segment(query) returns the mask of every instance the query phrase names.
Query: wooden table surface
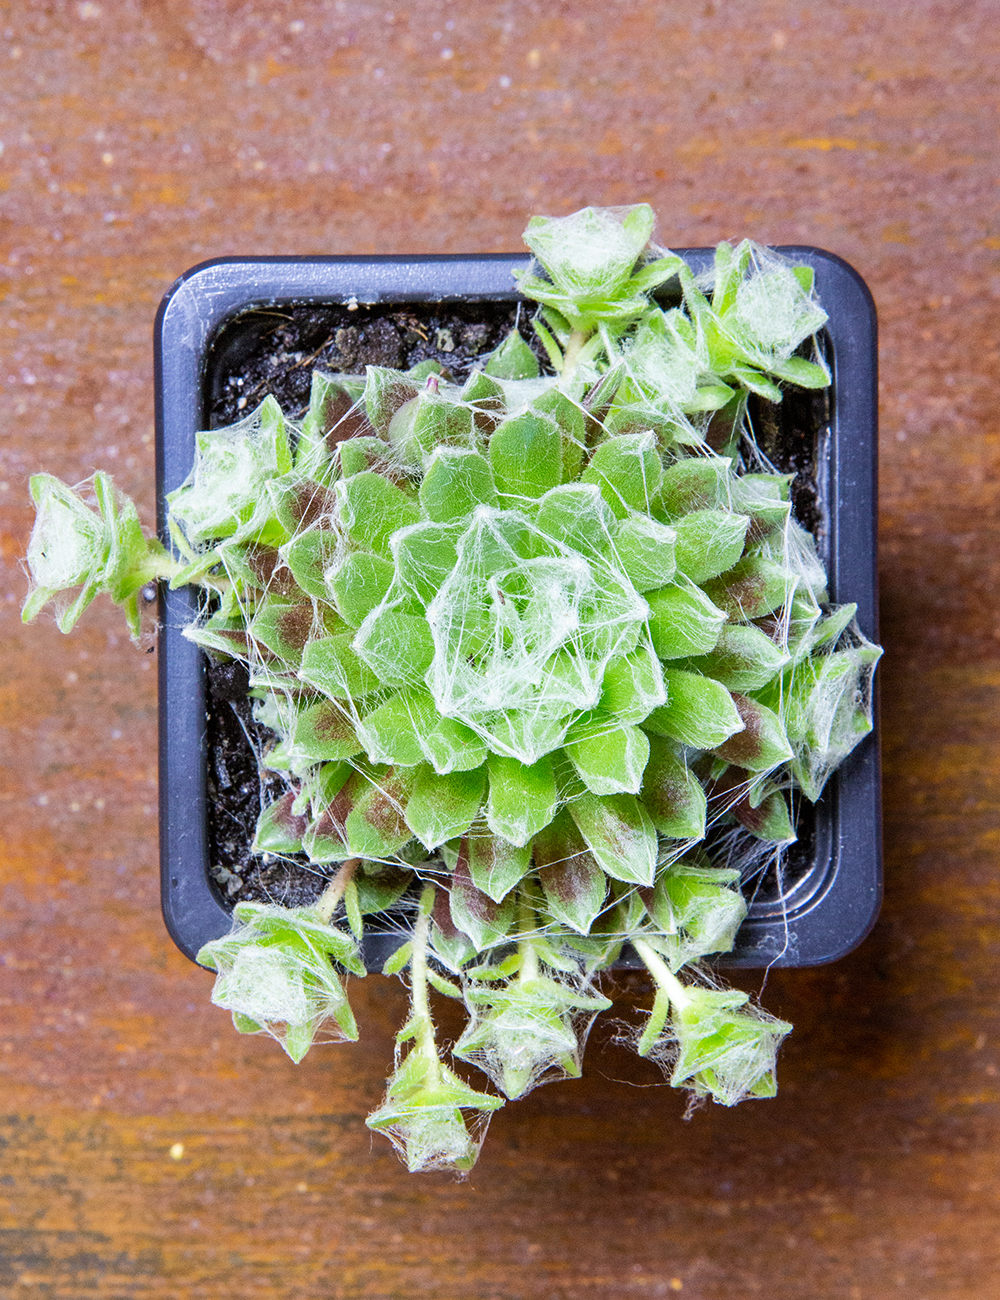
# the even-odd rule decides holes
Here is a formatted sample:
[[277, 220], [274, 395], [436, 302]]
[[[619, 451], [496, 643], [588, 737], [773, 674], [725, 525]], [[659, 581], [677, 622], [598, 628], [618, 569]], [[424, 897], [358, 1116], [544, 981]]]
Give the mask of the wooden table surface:
[[[1000, 752], [1000, 540], [997, 307], [1000, 290], [998, 7], [987, 0], [890, 4], [617, 0], [481, 5], [315, 0], [267, 5], [239, 0], [104, 0], [48, 5], [12, 0], [0, 6], [0, 507], [2, 514], [0, 970], [0, 1295], [98, 1299], [592, 1300], [679, 1295], [690, 1300], [1000, 1298]], [[662, 243], [691, 246], [746, 233], [763, 241], [816, 243], [847, 257], [871, 284], [882, 328], [882, 685], [887, 893], [882, 919], [860, 950], [831, 968], [771, 973], [765, 1003], [797, 1026], [783, 1053], [778, 1100], [683, 1116], [684, 1101], [597, 1031], [583, 1081], [549, 1086], [496, 1116], [481, 1160], [468, 1182], [408, 1174], [361, 1122], [380, 1094], [404, 992], [380, 977], [355, 986], [362, 1042], [315, 1052], [297, 1069], [267, 1040], [240, 1038], [208, 1000], [211, 980], [172, 948], [157, 911], [154, 657], [132, 650], [116, 614], [94, 606], [70, 640], [47, 619], [21, 629], [28, 473], [41, 468], [75, 481], [104, 466], [152, 517], [152, 320], [160, 295], [188, 265], [221, 254], [517, 250], [526, 214], [643, 200], [658, 208]]]

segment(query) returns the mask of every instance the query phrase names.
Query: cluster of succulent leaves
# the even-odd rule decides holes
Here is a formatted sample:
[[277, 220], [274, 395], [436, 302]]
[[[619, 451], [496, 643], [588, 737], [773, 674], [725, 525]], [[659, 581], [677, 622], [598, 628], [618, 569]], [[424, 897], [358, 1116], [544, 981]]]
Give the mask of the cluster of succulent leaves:
[[[830, 378], [813, 337], [825, 321], [808, 272], [750, 243], [718, 246], [713, 272], [699, 281], [679, 257], [651, 246], [653, 212], [641, 205], [531, 220], [524, 238], [537, 259], [519, 279], [550, 373], [517, 330], [460, 386], [430, 362], [405, 372], [369, 366], [365, 377], [316, 373], [305, 419], [288, 421], [273, 398], [236, 426], [199, 434], [193, 471], [169, 499], [175, 560], [142, 539], [134, 509], [97, 476], [98, 515], [77, 495], [43, 475], [32, 484], [40, 512], [28, 559], [36, 582], [26, 617], [64, 587], [83, 586], [64, 628], [98, 589], [130, 604], [151, 573], [202, 586], [210, 597], [188, 635], [213, 656], [246, 660], [257, 719], [275, 734], [262, 765], [287, 776], [287, 793], [262, 810], [254, 844], [258, 853], [301, 854], [333, 879], [313, 908], [237, 903], [232, 934], [207, 944], [198, 959], [219, 972], [213, 1000], [230, 1011], [240, 1032], [271, 1032], [298, 1061], [318, 1036], [357, 1037], [341, 975], [365, 973], [358, 944], [392, 907], [411, 916], [410, 934], [385, 969], [409, 974], [413, 1002], [385, 1099], [368, 1124], [393, 1138], [411, 1169], [471, 1167], [489, 1114], [543, 1080], [577, 1074], [591, 1020], [610, 1004], [595, 982], [630, 943], [655, 981], [655, 1004], [635, 1043], [677, 1085], [725, 1104], [773, 1094], [775, 1051], [790, 1027], [715, 980], [699, 959], [730, 950], [745, 912], [738, 867], [714, 863], [703, 846], [711, 827], [730, 826], [760, 862], [794, 840], [793, 799], [817, 799], [829, 774], [871, 727], [870, 680], [879, 652], [856, 629], [853, 606], [831, 607], [813, 539], [792, 517], [787, 477], [755, 455], [746, 416], [748, 392], [778, 403], [787, 384], [821, 388]], [[427, 989], [465, 1002], [470, 1019], [452, 1054], [481, 1068], [501, 1095], [473, 1090], [440, 1057]]]

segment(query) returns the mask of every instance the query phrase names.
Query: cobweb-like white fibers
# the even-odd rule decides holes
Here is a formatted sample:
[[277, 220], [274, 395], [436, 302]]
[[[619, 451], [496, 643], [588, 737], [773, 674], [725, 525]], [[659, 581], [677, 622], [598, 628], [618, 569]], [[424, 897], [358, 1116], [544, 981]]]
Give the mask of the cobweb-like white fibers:
[[[79, 586], [105, 563], [110, 546], [110, 530], [93, 509], [82, 509], [76, 498], [81, 497], [87, 505], [97, 505], [92, 491], [94, 480], [93, 476], [68, 489], [56, 480], [47, 478], [37, 504], [37, 513], [25, 558], [37, 586], [55, 591]], [[61, 610], [71, 599], [65, 594], [57, 608]]]
[[746, 241], [735, 249], [735, 258], [748, 251], [748, 269], [736, 292], [734, 310], [725, 327], [732, 338], [748, 351], [758, 363], [768, 367], [790, 358], [804, 341], [819, 332], [827, 320], [827, 314], [813, 297], [805, 291], [787, 260], [758, 244]]
[[532, 936], [518, 935], [521, 944], [543, 940], [547, 952], [559, 963], [559, 969], [543, 966], [530, 978], [513, 978], [498, 986], [467, 981], [466, 1002], [471, 1019], [453, 1051], [458, 1058], [477, 1065], [506, 1096], [517, 1099], [541, 1084], [580, 1075], [586, 1041], [595, 1017], [611, 1003], [596, 992], [593, 981], [578, 964], [555, 951], [545, 938], [547, 931], [543, 926]]
[[[304, 922], [297, 923], [293, 936], [288, 936], [288, 915], [284, 908], [246, 904], [237, 913], [231, 934], [206, 946], [200, 955], [203, 961], [210, 958], [219, 975], [211, 997], [214, 1004], [231, 1012], [239, 1031], [266, 1033], [275, 1038], [293, 1060], [299, 1060], [315, 1041], [337, 1042], [357, 1036], [342, 980], [331, 965], [328, 945], [322, 942], [321, 927]], [[249, 917], [242, 925], [238, 919], [241, 912]]]
[[[710, 969], [698, 968], [699, 983], [686, 988], [698, 1008], [698, 1017], [687, 1018], [683, 1010], [675, 1011], [654, 1043], [644, 1054], [660, 1068], [673, 1086], [689, 1089], [686, 1119], [710, 1097], [717, 1103], [729, 1107], [749, 1098], [773, 1096], [776, 1089], [774, 1078], [777, 1050], [792, 1026], [771, 1015], [745, 994], [728, 988], [715, 978]], [[642, 1032], [642, 1026], [630, 1039], [636, 1043]]]
[[593, 708], [599, 698], [605, 667], [613, 656], [635, 647], [649, 607], [609, 562], [586, 557], [545, 535], [518, 512], [478, 507], [458, 545], [458, 561], [426, 611], [435, 647], [427, 682], [442, 715], [461, 720], [484, 739], [494, 752], [510, 755], [529, 765], [558, 746], [577, 712]]

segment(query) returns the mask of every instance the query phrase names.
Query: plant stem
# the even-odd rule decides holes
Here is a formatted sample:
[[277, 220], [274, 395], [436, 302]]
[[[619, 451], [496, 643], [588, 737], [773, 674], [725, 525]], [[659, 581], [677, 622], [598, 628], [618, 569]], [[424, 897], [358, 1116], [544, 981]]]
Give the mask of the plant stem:
[[197, 561], [198, 555], [188, 543], [182, 531], [172, 518], [168, 518], [167, 525], [171, 541], [176, 549], [182, 554], [189, 564]]
[[521, 958], [521, 965], [518, 975], [518, 983], [524, 983], [538, 978], [539, 968], [537, 951], [530, 937], [537, 924], [537, 918], [528, 891], [523, 888], [518, 891], [518, 931], [520, 936], [518, 948]]
[[[439, 1059], [429, 1005], [427, 971], [427, 953], [431, 912], [434, 892], [433, 886], [429, 886], [423, 893], [414, 928], [410, 963], [412, 1022], [415, 1031], [416, 1049], [422, 1053], [438, 1072]], [[431, 894], [428, 906], [426, 897]]]
[[565, 346], [561, 376], [564, 381], [572, 377], [575, 372], [578, 357], [583, 347], [589, 339], [590, 333], [580, 330], [573, 330]]
[[328, 924], [342, 899], [347, 886], [352, 879], [361, 862], [361, 858], [353, 858], [345, 861], [324, 891], [315, 905], [315, 910], [323, 922]]
[[662, 959], [645, 941], [632, 935], [631, 944], [646, 966], [658, 987], [664, 992], [677, 1010], [681, 1010], [692, 1001], [691, 996]]
[[665, 1027], [672, 1003], [678, 1011], [691, 1002], [691, 998], [681, 982], [675, 977], [661, 957], [643, 939], [633, 936], [630, 941], [652, 976], [657, 988], [653, 1007], [646, 1025], [636, 1044], [639, 1055], [646, 1058], [656, 1046]]
[[152, 581], [172, 579], [184, 566], [166, 554], [151, 553], [144, 564], [140, 568], [137, 576], [141, 576], [142, 586]]

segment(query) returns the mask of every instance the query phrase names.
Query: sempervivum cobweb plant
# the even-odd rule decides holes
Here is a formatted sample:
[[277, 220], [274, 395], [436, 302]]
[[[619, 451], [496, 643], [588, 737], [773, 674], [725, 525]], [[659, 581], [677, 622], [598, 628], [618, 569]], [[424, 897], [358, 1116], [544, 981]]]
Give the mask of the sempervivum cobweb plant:
[[[880, 652], [856, 627], [854, 606], [832, 606], [812, 536], [792, 517], [789, 483], [757, 450], [747, 416], [748, 393], [778, 403], [786, 386], [825, 387], [830, 378], [815, 337], [826, 319], [807, 270], [749, 242], [719, 245], [712, 274], [696, 279], [682, 259], [651, 244], [653, 211], [644, 205], [532, 219], [524, 236], [536, 259], [519, 279], [547, 371], [517, 329], [461, 387], [426, 362], [409, 373], [371, 366], [363, 377], [315, 373], [306, 417], [293, 423], [271, 397], [237, 425], [199, 434], [191, 476], [169, 498], [173, 555], [142, 536], [134, 509], [101, 474], [93, 482], [98, 509], [48, 475], [31, 481], [39, 513], [27, 556], [34, 582], [24, 617], [57, 598], [65, 631], [100, 589], [125, 604], [135, 629], [137, 590], [153, 577], [204, 588], [201, 615], [185, 633], [212, 657], [246, 662], [256, 718], [274, 736], [261, 764], [286, 780], [286, 792], [261, 810], [254, 847], [259, 853], [303, 854], [327, 883], [311, 907], [238, 903], [231, 934], [204, 945], [198, 960], [218, 973], [213, 999], [243, 1032], [271, 1032], [295, 1061], [318, 1039], [357, 1037], [343, 977], [365, 972], [359, 949], [366, 928], [408, 916], [407, 935], [384, 969], [408, 975], [412, 1002], [383, 1104], [367, 1121], [397, 1145], [410, 1169], [471, 1168], [491, 1112], [541, 1082], [578, 1074], [591, 1021], [609, 1005], [598, 979], [629, 944], [653, 978], [655, 1002], [633, 1041], [677, 1086], [726, 1105], [775, 1093], [775, 1051], [791, 1027], [721, 983], [702, 958], [730, 950], [746, 909], [739, 883], [793, 842], [796, 801], [817, 799], [829, 774], [871, 728], [871, 677]], [[451, 1055], [481, 1068], [496, 1091], [476, 1091], [441, 1057], [429, 990], [464, 1002], [470, 1018]]]

